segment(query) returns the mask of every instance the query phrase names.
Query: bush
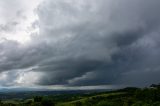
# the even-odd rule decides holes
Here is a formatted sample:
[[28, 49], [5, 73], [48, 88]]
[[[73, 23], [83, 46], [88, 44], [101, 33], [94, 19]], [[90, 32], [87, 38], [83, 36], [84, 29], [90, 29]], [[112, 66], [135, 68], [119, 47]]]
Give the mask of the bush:
[[102, 101], [98, 103], [97, 106], [118, 106], [120, 105], [116, 105], [114, 102], [106, 101]]
[[35, 96], [34, 98], [34, 102], [41, 102], [42, 101], [42, 97], [40, 96]]
[[43, 106], [55, 106], [55, 104], [52, 99], [48, 98], [43, 98], [41, 102]]

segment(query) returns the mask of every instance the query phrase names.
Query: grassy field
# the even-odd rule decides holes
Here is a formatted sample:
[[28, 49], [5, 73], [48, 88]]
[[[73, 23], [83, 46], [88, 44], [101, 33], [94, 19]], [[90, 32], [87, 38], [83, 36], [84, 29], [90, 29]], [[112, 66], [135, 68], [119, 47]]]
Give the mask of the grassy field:
[[62, 103], [58, 103], [57, 106], [73, 106], [78, 105], [78, 103], [82, 105], [84, 105], [86, 102], [94, 100], [97, 98], [105, 98], [111, 96], [120, 95], [121, 94], [125, 94], [125, 92], [119, 92], [117, 93], [105, 93], [107, 94], [103, 93], [105, 94], [100, 94], [88, 97], [84, 97], [81, 99], [76, 100]]

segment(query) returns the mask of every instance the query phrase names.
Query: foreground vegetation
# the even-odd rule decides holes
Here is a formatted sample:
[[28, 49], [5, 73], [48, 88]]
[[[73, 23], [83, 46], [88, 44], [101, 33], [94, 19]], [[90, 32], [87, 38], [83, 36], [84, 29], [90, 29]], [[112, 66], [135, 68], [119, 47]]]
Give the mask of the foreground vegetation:
[[142, 89], [138, 88], [127, 88], [115, 91], [105, 92], [96, 93], [86, 94], [68, 94], [62, 95], [44, 96], [36, 96], [30, 99], [9, 100], [6, 100], [0, 101], [0, 106], [160, 106], [160, 89], [159, 85], [152, 85], [151, 87]]

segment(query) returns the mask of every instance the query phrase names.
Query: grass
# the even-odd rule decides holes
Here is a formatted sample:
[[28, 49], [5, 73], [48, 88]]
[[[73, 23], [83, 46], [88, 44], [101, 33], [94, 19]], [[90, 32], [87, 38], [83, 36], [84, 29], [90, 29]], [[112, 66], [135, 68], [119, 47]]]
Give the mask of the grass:
[[68, 102], [60, 103], [56, 105], [59, 106], [75, 106], [76, 103], [81, 102], [83, 104], [87, 101], [91, 100], [95, 98], [100, 98], [98, 97], [103, 98], [105, 98], [111, 96], [120, 95], [121, 94], [125, 94], [125, 92], [118, 92], [116, 93], [110, 93], [100, 94], [88, 97], [84, 97], [81, 99], [76, 100]]

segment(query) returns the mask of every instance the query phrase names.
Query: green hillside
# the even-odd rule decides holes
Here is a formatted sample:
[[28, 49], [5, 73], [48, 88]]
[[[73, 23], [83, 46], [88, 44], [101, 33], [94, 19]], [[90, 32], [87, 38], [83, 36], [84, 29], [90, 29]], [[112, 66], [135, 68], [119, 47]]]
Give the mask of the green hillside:
[[133, 87], [122, 89], [115, 91], [102, 92], [96, 93], [98, 92], [93, 93], [75, 94], [54, 95], [46, 96], [34, 96], [33, 98], [27, 99], [10, 100], [6, 100], [0, 101], [0, 106], [160, 106], [160, 87], [158, 86], [152, 86], [152, 87], [140, 89], [141, 88], [133, 88]]

